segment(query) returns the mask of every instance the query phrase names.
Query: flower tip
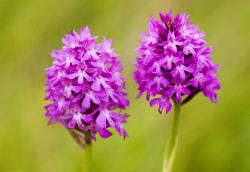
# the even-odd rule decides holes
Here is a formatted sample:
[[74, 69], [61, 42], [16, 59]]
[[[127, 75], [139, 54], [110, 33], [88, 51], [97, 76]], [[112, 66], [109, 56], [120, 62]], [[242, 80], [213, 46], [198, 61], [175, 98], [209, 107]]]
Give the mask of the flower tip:
[[165, 16], [163, 13], [159, 12], [160, 17], [162, 18], [166, 17]]
[[140, 94], [139, 93], [136, 97], [137, 100], [139, 98], [143, 95]]
[[168, 21], [165, 15], [160, 12], [159, 14], [162, 22], [164, 23], [168, 23], [166, 22]]
[[172, 14], [172, 8], [171, 8], [168, 13], [168, 14]]
[[212, 103], [216, 104], [217, 102], [221, 102], [219, 101], [221, 100], [216, 97], [211, 97], [210, 100], [211, 98]]
[[47, 125], [51, 125], [59, 121], [58, 120], [56, 117], [55, 117], [51, 117]]
[[155, 20], [155, 18], [151, 15], [150, 14], [150, 19], [148, 20]]
[[135, 51], [139, 51], [140, 49], [140, 47], [135, 47], [134, 49]]
[[124, 134], [123, 132], [123, 136], [124, 140], [128, 137], [130, 136], [125, 132]]

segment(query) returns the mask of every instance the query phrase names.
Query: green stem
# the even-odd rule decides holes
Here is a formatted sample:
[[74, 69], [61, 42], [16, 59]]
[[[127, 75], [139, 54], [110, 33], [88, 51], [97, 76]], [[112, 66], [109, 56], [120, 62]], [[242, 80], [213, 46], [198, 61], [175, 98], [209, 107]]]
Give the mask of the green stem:
[[167, 147], [164, 160], [163, 172], [171, 172], [172, 170], [173, 165], [175, 158], [175, 154], [178, 142], [178, 138], [177, 133], [178, 135], [178, 129], [180, 117], [180, 113], [181, 103], [175, 103], [175, 109], [173, 123], [171, 135], [170, 139], [167, 144]]
[[90, 172], [91, 170], [91, 160], [92, 152], [91, 139], [91, 135], [89, 131], [86, 131], [85, 134], [85, 147], [83, 161], [83, 171], [81, 172]]

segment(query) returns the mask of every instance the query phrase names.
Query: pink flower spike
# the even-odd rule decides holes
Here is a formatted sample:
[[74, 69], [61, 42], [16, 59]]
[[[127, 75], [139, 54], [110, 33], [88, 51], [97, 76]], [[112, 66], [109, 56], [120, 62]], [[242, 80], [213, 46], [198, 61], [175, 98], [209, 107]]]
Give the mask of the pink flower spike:
[[[142, 39], [140, 42], [142, 46], [134, 48], [139, 54], [134, 65], [137, 69], [132, 76], [138, 85], [138, 90], [139, 92], [137, 98], [141, 97], [146, 92], [146, 99], [149, 101], [151, 96], [157, 97], [150, 101], [150, 105], [154, 106], [159, 103], [159, 112], [162, 112], [163, 107], [167, 107], [167, 113], [171, 108], [169, 100], [171, 99], [175, 102], [180, 102], [184, 104], [193, 98], [197, 93], [201, 92], [213, 102], [218, 101], [217, 95], [214, 90], [220, 89], [219, 81], [215, 74], [220, 67], [218, 64], [213, 64], [212, 59], [210, 56], [213, 50], [213, 47], [207, 47], [204, 39], [206, 35], [203, 31], [199, 31], [199, 25], [190, 25], [191, 20], [188, 20], [189, 15], [184, 12], [181, 16], [178, 13], [174, 18], [172, 15], [172, 9], [167, 13], [159, 13], [160, 17], [160, 21], [151, 16], [147, 28], [147, 33], [141, 33]], [[185, 100], [181, 100], [183, 95], [188, 95]]]
[[[98, 36], [91, 37], [91, 29], [85, 27], [80, 30], [80, 35], [74, 29], [62, 39], [64, 45], [61, 50], [52, 50], [51, 55], [53, 59], [52, 66], [45, 69], [46, 77], [47, 81], [44, 85], [47, 87], [45, 96], [45, 100], [51, 101], [48, 105], [43, 108], [46, 109], [45, 116], [49, 118], [49, 124], [53, 124], [58, 122], [69, 131], [79, 145], [84, 146], [84, 144], [79, 144], [81, 139], [85, 144], [84, 136], [86, 131], [90, 131], [93, 140], [97, 140], [95, 134], [99, 133], [102, 138], [107, 138], [113, 134], [107, 129], [111, 127], [115, 128], [118, 120], [123, 126], [126, 120], [120, 120], [122, 115], [120, 113], [126, 107], [129, 106], [129, 102], [126, 98], [127, 94], [122, 91], [126, 89], [125, 83], [126, 79], [121, 76], [122, 66], [122, 61], [118, 61], [117, 59], [120, 55], [115, 54], [112, 46], [113, 40], [111, 39], [106, 39], [103, 35], [103, 41], [100, 43], [96, 43]], [[122, 134], [127, 136], [126, 132], [123, 128]], [[116, 113], [112, 112], [113, 110], [119, 113]], [[84, 133], [78, 133], [79, 130]]]

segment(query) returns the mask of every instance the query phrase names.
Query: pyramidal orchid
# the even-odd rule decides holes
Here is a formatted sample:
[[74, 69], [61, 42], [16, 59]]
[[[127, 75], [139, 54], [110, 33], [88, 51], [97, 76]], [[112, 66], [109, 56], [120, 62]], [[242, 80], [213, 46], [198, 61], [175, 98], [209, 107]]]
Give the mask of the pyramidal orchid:
[[[129, 105], [129, 101], [125, 97], [128, 95], [122, 91], [126, 89], [125, 84], [126, 79], [121, 76], [120, 74], [122, 70], [122, 62], [116, 59], [121, 55], [114, 54], [113, 51], [112, 44], [113, 40], [107, 40], [103, 36], [103, 42], [99, 43], [95, 43], [98, 36], [91, 37], [90, 28], [86, 27], [80, 30], [80, 35], [73, 31], [69, 34], [66, 34], [62, 41], [64, 45], [61, 50], [53, 50], [51, 55], [54, 60], [52, 66], [46, 69], [46, 77], [47, 81], [45, 85], [47, 87], [45, 100], [49, 100], [51, 102], [45, 107], [46, 111], [45, 116], [50, 118], [49, 124], [53, 124], [57, 122], [61, 123], [66, 128], [67, 128], [80, 146], [87, 151], [87, 145], [91, 143], [91, 139], [96, 140], [95, 134], [98, 133], [102, 138], [107, 138], [113, 134], [107, 130], [110, 127], [114, 127], [120, 135], [123, 135], [124, 139], [129, 136], [124, 129], [124, 126], [128, 115], [120, 113]], [[88, 168], [86, 163], [85, 168]]]
[[[213, 47], [207, 47], [204, 38], [206, 34], [202, 31], [198, 30], [199, 25], [190, 25], [191, 20], [188, 20], [189, 15], [184, 12], [181, 16], [178, 13], [173, 19], [172, 14], [171, 10], [165, 14], [160, 13], [160, 21], [151, 16], [148, 24], [147, 33], [142, 33], [141, 47], [136, 48], [140, 56], [139, 56], [134, 64], [137, 69], [134, 73], [133, 77], [139, 86], [139, 93], [137, 97], [139, 97], [146, 92], [146, 97], [149, 102], [151, 96], [157, 96], [160, 98], [153, 98], [150, 102], [151, 107], [159, 105], [158, 113], [162, 113], [164, 107], [167, 114], [171, 109], [172, 107], [171, 99], [175, 104], [175, 115], [172, 133], [168, 147], [167, 154], [164, 166], [164, 171], [171, 171], [174, 156], [177, 143], [177, 138], [178, 124], [180, 109], [180, 105], [183, 105], [193, 98], [197, 93], [201, 92], [214, 103], [218, 101], [216, 90], [220, 89], [219, 81], [215, 74], [220, 65], [213, 63], [209, 55], [213, 52]], [[183, 99], [184, 94], [186, 98]]]

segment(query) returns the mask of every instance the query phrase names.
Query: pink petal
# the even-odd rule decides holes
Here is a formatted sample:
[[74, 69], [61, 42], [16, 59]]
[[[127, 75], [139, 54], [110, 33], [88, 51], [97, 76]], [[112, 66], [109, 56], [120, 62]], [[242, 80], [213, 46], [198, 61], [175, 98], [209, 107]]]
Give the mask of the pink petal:
[[113, 134], [111, 132], [103, 128], [101, 129], [100, 129], [97, 131], [102, 138], [107, 138], [111, 136]]

